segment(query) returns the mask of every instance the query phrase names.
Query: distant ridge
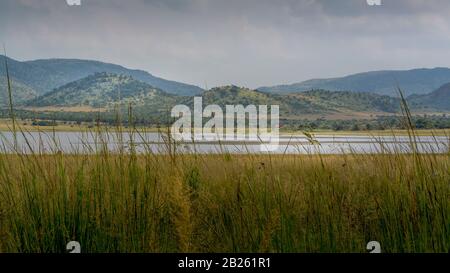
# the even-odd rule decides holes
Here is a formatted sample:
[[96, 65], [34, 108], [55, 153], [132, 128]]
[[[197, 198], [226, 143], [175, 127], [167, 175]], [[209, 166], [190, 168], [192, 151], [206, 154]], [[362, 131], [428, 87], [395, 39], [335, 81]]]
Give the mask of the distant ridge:
[[426, 94], [435, 90], [444, 84], [450, 82], [450, 68], [440, 68], [424, 69], [400, 70], [391, 70], [360, 73], [338, 78], [318, 79], [307, 80], [303, 82], [286, 85], [280, 85], [269, 87], [261, 87], [257, 90], [273, 93], [289, 93], [302, 92], [315, 89], [321, 89], [333, 91], [348, 91], [368, 93], [375, 93], [384, 95], [395, 96], [397, 95], [396, 87], [400, 87], [404, 91], [406, 95], [417, 94]]

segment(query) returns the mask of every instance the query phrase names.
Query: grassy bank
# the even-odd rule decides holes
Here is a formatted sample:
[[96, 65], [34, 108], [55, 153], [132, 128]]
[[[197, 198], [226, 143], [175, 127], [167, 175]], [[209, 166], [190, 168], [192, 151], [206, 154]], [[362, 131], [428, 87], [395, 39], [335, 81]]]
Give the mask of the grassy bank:
[[0, 251], [5, 252], [65, 252], [66, 243], [73, 240], [81, 242], [83, 252], [353, 252], [365, 252], [366, 243], [373, 240], [380, 241], [383, 252], [450, 252], [450, 155], [352, 155], [330, 156], [304, 155], [300, 156], [212, 155], [156, 155], [110, 154], [106, 151], [93, 155], [0, 155]]
[[[21, 131], [30, 132], [83, 132], [90, 131], [97, 126], [82, 124], [66, 124], [62, 122], [58, 122], [54, 125], [49, 125], [45, 126], [39, 125], [33, 125], [33, 120], [27, 120], [23, 121], [17, 121], [16, 125]], [[380, 130], [370, 130], [348, 131], [343, 130], [339, 131], [327, 130], [308, 130], [308, 132], [318, 135], [337, 136], [393, 136], [391, 135], [400, 136], [407, 136], [410, 132], [406, 129], [402, 130], [398, 129]], [[414, 133], [418, 136], [450, 136], [450, 129], [416, 129]], [[134, 126], [135, 129], [120, 128], [121, 131], [132, 131], [136, 129], [140, 132], [154, 132], [167, 131], [167, 128], [163, 127], [144, 127]], [[10, 119], [0, 119], [0, 132], [12, 131], [13, 124]], [[282, 135], [301, 135], [304, 133], [300, 130], [279, 129]], [[112, 132], [116, 131], [117, 127], [112, 125], [108, 126], [102, 123], [102, 129]]]

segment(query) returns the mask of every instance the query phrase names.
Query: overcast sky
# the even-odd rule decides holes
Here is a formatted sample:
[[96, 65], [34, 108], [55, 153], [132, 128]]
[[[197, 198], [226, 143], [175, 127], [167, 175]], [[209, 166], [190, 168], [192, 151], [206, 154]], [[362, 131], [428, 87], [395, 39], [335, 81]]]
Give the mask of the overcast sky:
[[450, 66], [450, 0], [382, 0], [383, 6], [368, 6], [365, 0], [82, 0], [82, 6], [68, 6], [65, 0], [0, 0], [0, 42], [5, 43], [10, 57], [21, 60], [48, 58], [69, 58], [92, 59], [120, 64], [130, 68], [143, 69], [157, 76], [210, 88], [214, 86], [229, 84], [252, 87], [298, 82], [306, 79], [338, 76], [371, 70]]

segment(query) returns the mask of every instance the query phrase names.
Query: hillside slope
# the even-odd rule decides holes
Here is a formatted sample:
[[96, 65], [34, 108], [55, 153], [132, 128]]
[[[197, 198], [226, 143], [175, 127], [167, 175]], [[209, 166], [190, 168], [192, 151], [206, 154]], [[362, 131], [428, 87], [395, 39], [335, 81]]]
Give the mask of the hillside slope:
[[408, 98], [409, 102], [413, 108], [424, 109], [429, 109], [433, 110], [434, 109], [444, 111], [450, 111], [450, 83], [447, 83], [429, 94], [421, 95], [414, 95]]
[[28, 102], [27, 106], [39, 107], [50, 106], [67, 107], [80, 106], [89, 106], [95, 108], [111, 108], [118, 103], [122, 105], [130, 103], [134, 105], [146, 105], [150, 107], [156, 107], [160, 104], [167, 101], [171, 102], [174, 100], [172, 95], [166, 93], [143, 82], [134, 79], [128, 76], [105, 73], [97, 73], [92, 75], [65, 85], [53, 91]]
[[[205, 91], [202, 95], [204, 105], [211, 104], [216, 104], [220, 106], [224, 109], [226, 105], [235, 105], [239, 104], [246, 105], [280, 105], [280, 116], [288, 118], [302, 118], [302, 115], [323, 115], [348, 114], [354, 112], [381, 113], [391, 114], [397, 112], [400, 104], [399, 100], [391, 97], [374, 94], [357, 93], [347, 92], [336, 92], [320, 90], [310, 91], [298, 94], [272, 94], [235, 86], [224, 86]], [[184, 104], [193, 105], [192, 98], [185, 98]]]
[[[36, 97], [37, 95], [36, 91], [28, 86], [13, 78], [11, 81], [11, 86], [13, 102], [13, 105], [20, 105], [24, 102], [32, 99]], [[5, 107], [9, 106], [9, 97], [6, 77], [0, 76], [0, 107]]]

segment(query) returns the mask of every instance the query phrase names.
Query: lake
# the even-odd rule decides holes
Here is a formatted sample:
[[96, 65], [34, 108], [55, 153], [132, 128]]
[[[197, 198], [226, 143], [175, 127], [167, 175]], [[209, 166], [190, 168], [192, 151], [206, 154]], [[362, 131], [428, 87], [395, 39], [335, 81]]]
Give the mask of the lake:
[[[38, 152], [51, 153], [60, 151], [66, 153], [94, 153], [104, 148], [114, 153], [122, 149], [128, 150], [133, 146], [137, 152], [141, 152], [150, 150], [155, 153], [164, 153], [168, 152], [167, 137], [159, 133], [153, 132], [129, 134], [130, 133], [104, 133], [100, 134], [80, 132], [28, 132], [22, 133], [18, 132], [17, 137], [17, 150], [23, 153]], [[317, 154], [374, 153], [407, 153], [412, 151], [409, 136], [363, 136], [341, 135], [337, 136], [329, 135], [315, 135], [314, 139], [318, 143], [312, 143], [306, 136], [298, 135], [281, 135], [279, 149], [270, 153], [279, 154]], [[182, 153], [221, 153], [226, 152], [234, 154], [251, 153], [262, 153], [260, 143], [252, 141], [238, 141], [214, 142], [198, 141], [194, 143], [190, 142], [177, 143], [173, 148]], [[417, 150], [422, 153], [445, 153], [449, 151], [450, 138], [443, 136], [420, 136], [416, 138]], [[0, 132], [0, 143], [2, 152], [11, 154], [14, 150], [14, 134], [10, 132]]]

